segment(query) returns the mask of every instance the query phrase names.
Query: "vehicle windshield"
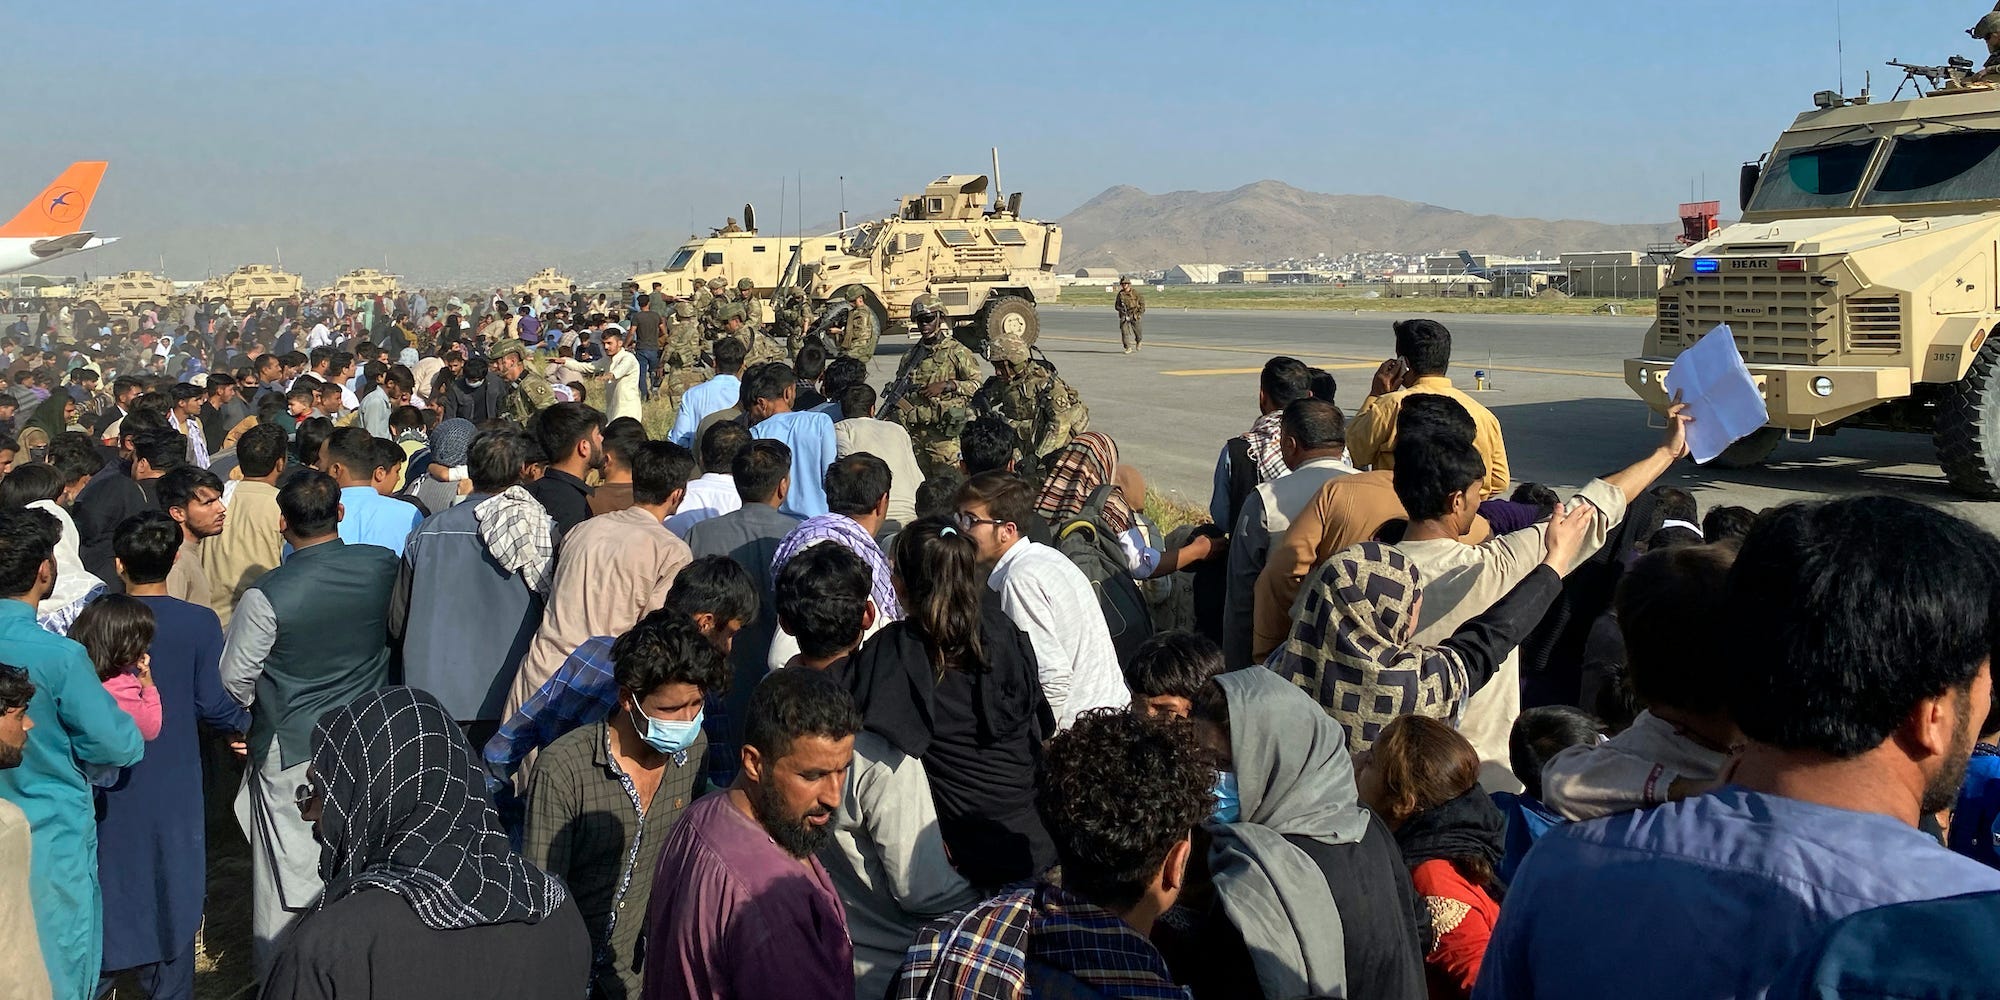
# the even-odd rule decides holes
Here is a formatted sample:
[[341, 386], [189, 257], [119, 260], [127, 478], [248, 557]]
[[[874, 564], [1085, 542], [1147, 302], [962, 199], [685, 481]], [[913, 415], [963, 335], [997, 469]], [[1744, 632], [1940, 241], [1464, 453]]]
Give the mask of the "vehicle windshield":
[[1879, 178], [1862, 200], [1864, 205], [1884, 205], [2000, 199], [2000, 131], [1959, 131], [1926, 135], [1908, 135], [1896, 138]]
[[664, 269], [668, 272], [682, 270], [695, 253], [695, 249], [690, 247], [680, 248]]
[[857, 229], [850, 238], [846, 253], [851, 256], [870, 256], [884, 227], [879, 222], [864, 225]]
[[1847, 207], [1860, 183], [1876, 142], [1871, 140], [1780, 151], [1766, 168], [1748, 207], [1749, 211], [1791, 210]]

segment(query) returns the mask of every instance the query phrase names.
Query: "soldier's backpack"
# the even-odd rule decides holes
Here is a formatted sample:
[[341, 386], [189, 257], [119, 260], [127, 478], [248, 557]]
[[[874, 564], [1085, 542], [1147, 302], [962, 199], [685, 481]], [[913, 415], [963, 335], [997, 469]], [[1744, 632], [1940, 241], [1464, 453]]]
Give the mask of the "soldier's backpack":
[[1094, 491], [1077, 515], [1052, 526], [1056, 537], [1056, 548], [1077, 567], [1090, 582], [1104, 616], [1121, 666], [1129, 662], [1141, 644], [1153, 636], [1154, 629], [1146, 598], [1131, 575], [1130, 564], [1114, 533], [1104, 520], [1104, 508], [1113, 486], [1107, 484]]

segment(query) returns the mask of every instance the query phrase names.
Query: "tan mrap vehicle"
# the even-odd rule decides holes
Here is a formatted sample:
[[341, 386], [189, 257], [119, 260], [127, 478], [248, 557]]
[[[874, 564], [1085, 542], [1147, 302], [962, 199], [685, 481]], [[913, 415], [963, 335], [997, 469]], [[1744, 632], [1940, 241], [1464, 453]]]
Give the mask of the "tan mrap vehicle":
[[400, 276], [386, 273], [373, 268], [360, 268], [338, 276], [333, 284], [314, 293], [315, 298], [330, 298], [343, 292], [352, 300], [361, 296], [394, 295], [400, 290]]
[[90, 282], [78, 291], [75, 298], [94, 302], [112, 316], [135, 313], [149, 304], [159, 307], [165, 306], [176, 298], [176, 289], [169, 279], [140, 269]]
[[202, 285], [199, 292], [200, 298], [224, 301], [232, 312], [240, 312], [247, 309], [254, 303], [266, 303], [304, 294], [304, 283], [300, 277], [263, 264], [246, 264], [223, 276], [209, 280]]
[[1988, 339], [2000, 317], [2000, 92], [1979, 84], [1953, 84], [1912, 99], [1873, 103], [1825, 92], [1814, 96], [1817, 109], [1799, 115], [1759, 164], [1745, 164], [1741, 187], [1743, 218], [1676, 254], [1640, 357], [1625, 361], [1626, 383], [1657, 412], [1669, 406], [1660, 380], [1679, 352], [1725, 322], [1766, 401], [1769, 424], [1725, 451], [1715, 464], [1733, 468], [1762, 462], [1783, 439], [1807, 440], [1845, 427], [1931, 433], [1942, 470], [1955, 490], [1980, 498], [2000, 499], [2000, 340]]
[[879, 319], [907, 325], [911, 303], [920, 296], [930, 296], [953, 322], [960, 338], [979, 350], [994, 332], [1004, 331], [1032, 345], [1039, 334], [1038, 303], [1057, 300], [1061, 231], [1057, 225], [1019, 217], [1020, 193], [1003, 202], [995, 194], [989, 207], [986, 175], [947, 175], [930, 182], [921, 194], [903, 196], [897, 215], [853, 226], [838, 233], [839, 250], [824, 252], [816, 262], [801, 257], [787, 267], [783, 282], [804, 287], [815, 307], [831, 303], [819, 325], [837, 321], [849, 287], [860, 284]]
[[570, 279], [563, 276], [552, 266], [540, 270], [514, 288], [514, 295], [567, 295], [574, 282]]
[[752, 280], [761, 322], [770, 320], [770, 299], [794, 255], [811, 264], [826, 254], [839, 252], [841, 242], [839, 236], [776, 236], [760, 232], [755, 225], [756, 215], [752, 204], [743, 205], [743, 224], [734, 232], [727, 226], [712, 230], [708, 236], [692, 236], [676, 250], [663, 270], [633, 275], [629, 280], [643, 293], [650, 294], [657, 281], [666, 293], [679, 297], [693, 296], [697, 288], [718, 277], [732, 290], [743, 277]]

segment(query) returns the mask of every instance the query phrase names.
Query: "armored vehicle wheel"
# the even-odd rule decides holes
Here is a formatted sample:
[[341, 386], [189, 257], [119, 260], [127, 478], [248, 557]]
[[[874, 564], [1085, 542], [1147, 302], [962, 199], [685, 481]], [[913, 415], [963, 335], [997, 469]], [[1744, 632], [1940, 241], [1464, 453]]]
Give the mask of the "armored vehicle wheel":
[[1711, 466], [1726, 469], [1741, 469], [1755, 467], [1765, 462], [1785, 436], [1782, 428], [1766, 427], [1758, 430], [1732, 444], [1707, 464]]
[[1944, 387], [1936, 406], [1933, 437], [1940, 465], [1950, 485], [1959, 492], [1978, 499], [2000, 499], [2000, 386], [1995, 383], [1996, 366], [2000, 366], [2000, 341], [1990, 341], [1981, 348], [1963, 379]]
[[1039, 318], [1035, 306], [1020, 296], [1002, 296], [989, 301], [978, 330], [983, 342], [1003, 333], [1020, 338], [1025, 345], [1034, 346], [1039, 336]]

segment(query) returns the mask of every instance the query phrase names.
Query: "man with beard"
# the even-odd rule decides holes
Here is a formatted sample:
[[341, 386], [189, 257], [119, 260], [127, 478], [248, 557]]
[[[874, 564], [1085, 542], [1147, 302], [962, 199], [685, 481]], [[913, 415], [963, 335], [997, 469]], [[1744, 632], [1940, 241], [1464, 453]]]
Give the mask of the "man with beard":
[[719, 997], [786, 997], [798, 1000], [847, 1000], [855, 995], [851, 945], [842, 903], [815, 853], [830, 840], [862, 718], [849, 692], [820, 671], [794, 666], [769, 675], [752, 693], [745, 725], [740, 772], [733, 787], [710, 794], [688, 807], [663, 847], [648, 907], [643, 996], [647, 1000]]
[[1705, 654], [1722, 660], [1722, 704], [1744, 737], [1715, 792], [1552, 831], [1539, 840], [1510, 887], [1482, 966], [1475, 997], [1763, 996], [1784, 964], [1844, 915], [1880, 906], [2000, 888], [2000, 872], [1940, 848], [1918, 825], [1953, 802], [1990, 701], [1995, 599], [2000, 596], [2000, 541], [1955, 517], [1904, 499], [1866, 496], [1782, 507], [1763, 516], [1743, 541], [1715, 620], [1686, 622], [1710, 630]]

